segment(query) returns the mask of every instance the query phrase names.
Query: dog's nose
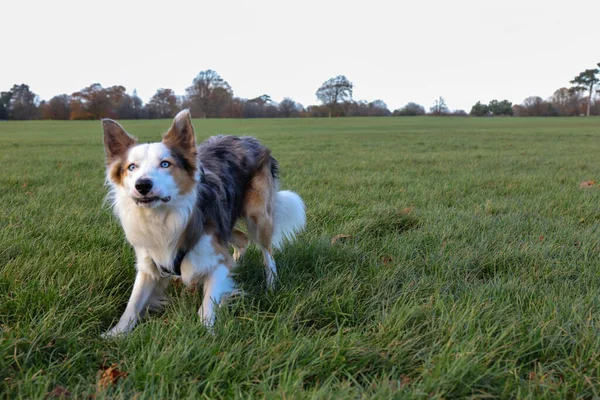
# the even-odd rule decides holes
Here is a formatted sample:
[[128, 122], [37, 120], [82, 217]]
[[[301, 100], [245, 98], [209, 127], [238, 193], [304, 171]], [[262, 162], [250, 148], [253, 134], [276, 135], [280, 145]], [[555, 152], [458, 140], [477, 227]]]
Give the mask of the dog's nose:
[[149, 179], [141, 178], [143, 179], [138, 179], [135, 184], [135, 187], [138, 192], [142, 195], [144, 195], [148, 194], [151, 190], [153, 186], [153, 182]]

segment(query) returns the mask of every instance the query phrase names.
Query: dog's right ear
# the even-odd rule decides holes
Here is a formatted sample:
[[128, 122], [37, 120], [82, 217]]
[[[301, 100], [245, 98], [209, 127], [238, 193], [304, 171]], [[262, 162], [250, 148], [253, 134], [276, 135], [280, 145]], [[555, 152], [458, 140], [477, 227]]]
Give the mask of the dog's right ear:
[[168, 147], [181, 149], [187, 151], [191, 151], [195, 153], [196, 149], [195, 140], [195, 134], [191, 119], [190, 110], [186, 109], [179, 112], [174, 118], [172, 125], [167, 133], [163, 137], [163, 141]]
[[106, 164], [109, 165], [116, 159], [121, 157], [132, 147], [136, 144], [136, 139], [129, 135], [120, 124], [113, 120], [109, 119], [102, 119], [102, 124], [104, 132], [104, 143], [106, 158]]

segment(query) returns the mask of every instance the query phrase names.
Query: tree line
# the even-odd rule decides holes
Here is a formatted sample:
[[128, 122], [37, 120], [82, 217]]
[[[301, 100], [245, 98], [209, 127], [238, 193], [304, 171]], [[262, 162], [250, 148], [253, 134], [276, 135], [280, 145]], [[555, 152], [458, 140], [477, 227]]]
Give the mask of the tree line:
[[180, 109], [189, 108], [194, 116], [201, 118], [255, 118], [300, 117], [355, 116], [387, 116], [392, 114], [383, 100], [365, 101], [354, 101], [352, 97], [353, 84], [344, 76], [337, 76], [323, 83], [315, 93], [322, 104], [305, 107], [289, 97], [278, 103], [274, 102], [269, 95], [264, 94], [255, 98], [247, 99], [234, 96], [231, 86], [214, 70], [206, 70], [200, 72], [186, 89], [184, 95], [178, 95], [170, 88], [159, 88], [146, 104], [142, 102], [135, 89], [130, 96], [123, 85], [104, 87], [97, 82], [74, 93], [57, 95], [48, 100], [42, 100], [25, 84], [16, 84], [8, 91], [0, 93], [0, 119], [26, 120], [39, 119], [66, 120], [84, 120], [104, 118], [125, 119], [139, 119], [172, 118]]
[[177, 95], [172, 89], [159, 88], [146, 104], [142, 102], [135, 89], [130, 96], [123, 85], [107, 87], [95, 83], [74, 93], [57, 95], [48, 100], [42, 100], [25, 84], [16, 84], [8, 91], [0, 93], [0, 119], [26, 120], [39, 119], [66, 120], [80, 120], [106, 118], [131, 119], [172, 118], [181, 108], [189, 108], [194, 116], [208, 118], [340, 117], [347, 116], [415, 116], [422, 115], [445, 116], [557, 116], [600, 115], [600, 93], [594, 89], [600, 81], [600, 68], [584, 70], [570, 82], [574, 86], [559, 88], [548, 100], [537, 96], [528, 97], [520, 104], [513, 105], [509, 100], [492, 100], [486, 104], [479, 101], [472, 107], [469, 114], [462, 110], [450, 111], [443, 97], [437, 98], [427, 112], [424, 106], [413, 102], [391, 112], [383, 100], [366, 101], [353, 99], [353, 83], [342, 75], [327, 79], [314, 93], [321, 104], [305, 107], [289, 97], [278, 103], [266, 94], [250, 99], [235, 97], [231, 86], [214, 70], [201, 71], [194, 79], [183, 95]]

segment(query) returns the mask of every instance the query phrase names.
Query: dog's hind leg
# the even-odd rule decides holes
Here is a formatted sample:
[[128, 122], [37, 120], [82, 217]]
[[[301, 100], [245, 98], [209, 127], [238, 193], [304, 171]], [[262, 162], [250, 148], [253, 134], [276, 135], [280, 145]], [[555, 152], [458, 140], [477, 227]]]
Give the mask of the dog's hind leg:
[[234, 228], [231, 235], [230, 242], [234, 249], [233, 258], [235, 262], [238, 262], [244, 254], [247, 248], [248, 244], [248, 238], [247, 234], [240, 230], [236, 228]]
[[245, 216], [249, 234], [253, 242], [260, 246], [263, 256], [267, 286], [269, 289], [273, 286], [277, 276], [276, 264], [272, 255], [273, 221], [273, 210], [274, 180], [270, 168], [267, 166], [259, 170], [251, 181], [244, 200], [244, 216]]

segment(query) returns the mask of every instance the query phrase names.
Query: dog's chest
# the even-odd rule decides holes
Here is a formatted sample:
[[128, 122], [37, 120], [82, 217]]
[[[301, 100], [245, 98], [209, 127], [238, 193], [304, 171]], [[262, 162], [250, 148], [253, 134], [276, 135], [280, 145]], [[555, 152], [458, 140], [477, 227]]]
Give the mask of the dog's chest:
[[180, 212], [153, 212], [149, 213], [139, 212], [131, 212], [122, 216], [121, 221], [128, 241], [136, 248], [141, 248], [146, 250], [155, 262], [169, 264], [175, 252], [181, 237], [184, 233], [187, 222], [187, 214]]

